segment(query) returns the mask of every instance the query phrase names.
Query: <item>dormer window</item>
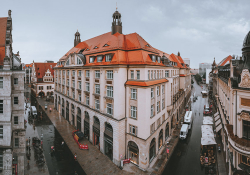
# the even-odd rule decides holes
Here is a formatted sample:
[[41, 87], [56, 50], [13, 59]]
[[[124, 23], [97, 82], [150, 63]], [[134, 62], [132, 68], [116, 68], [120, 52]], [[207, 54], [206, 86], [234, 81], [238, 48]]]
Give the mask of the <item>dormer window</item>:
[[103, 57], [104, 56], [101, 55], [97, 56], [97, 62], [102, 62]]
[[161, 61], [161, 57], [159, 55], [157, 58], [157, 62], [160, 63]]
[[145, 46], [150, 47], [150, 45], [148, 44]]
[[97, 49], [99, 47], [95, 46], [94, 49]]
[[82, 60], [78, 57], [77, 58], [77, 65], [78, 65], [82, 64]]
[[90, 56], [89, 63], [93, 63], [95, 58], [95, 57], [92, 56], [91, 58]]
[[111, 54], [105, 55], [106, 58], [105, 59], [106, 62], [110, 62], [112, 59], [112, 58]]
[[106, 47], [110, 45], [106, 44], [102, 47]]
[[67, 60], [66, 65], [69, 65], [69, 60]]
[[156, 56], [154, 55], [152, 55], [152, 61], [155, 62], [156, 62]]
[[89, 51], [88, 47], [86, 50], [87, 51]]

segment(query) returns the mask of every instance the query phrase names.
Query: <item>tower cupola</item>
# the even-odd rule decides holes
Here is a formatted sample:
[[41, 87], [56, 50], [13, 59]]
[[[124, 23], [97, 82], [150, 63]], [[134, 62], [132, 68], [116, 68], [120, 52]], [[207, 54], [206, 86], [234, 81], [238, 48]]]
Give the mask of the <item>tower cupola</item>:
[[78, 29], [76, 33], [75, 33], [74, 46], [74, 47], [80, 43], [81, 41], [80, 36], [80, 32], [79, 34]]
[[250, 31], [249, 31], [245, 38], [243, 42], [242, 55], [244, 63], [244, 68], [250, 69]]
[[118, 32], [118, 33], [122, 34], [122, 28], [121, 15], [117, 10], [116, 8], [116, 10], [113, 14], [113, 19], [112, 26], [111, 31], [112, 29], [112, 35]]

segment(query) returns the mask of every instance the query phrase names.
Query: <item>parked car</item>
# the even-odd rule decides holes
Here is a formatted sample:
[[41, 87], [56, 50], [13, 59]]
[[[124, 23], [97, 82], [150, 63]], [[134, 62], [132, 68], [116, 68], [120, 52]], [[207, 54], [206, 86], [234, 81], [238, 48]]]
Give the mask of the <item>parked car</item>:
[[205, 107], [204, 110], [203, 114], [206, 115], [212, 115], [212, 109], [208, 108], [210, 107]]

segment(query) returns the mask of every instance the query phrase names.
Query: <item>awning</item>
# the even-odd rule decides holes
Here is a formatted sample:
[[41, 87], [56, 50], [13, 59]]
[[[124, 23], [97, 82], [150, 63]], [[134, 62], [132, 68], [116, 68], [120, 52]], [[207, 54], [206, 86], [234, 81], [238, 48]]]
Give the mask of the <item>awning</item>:
[[201, 145], [215, 145], [216, 143], [215, 138], [213, 137], [202, 137], [201, 140]]
[[216, 128], [216, 132], [217, 132], [222, 128], [222, 124], [220, 123]]
[[220, 117], [220, 115], [218, 115], [215, 117], [215, 121], [217, 121]]
[[203, 119], [203, 125], [213, 125], [213, 118], [209, 116], [204, 116]]
[[219, 121], [218, 119], [215, 123], [216, 128], [221, 122], [220, 118]]
[[219, 116], [219, 112], [216, 112], [214, 115], [215, 118], [218, 114]]
[[208, 137], [206, 136], [214, 137], [213, 128], [212, 130], [212, 125], [202, 125], [201, 127], [202, 137]]

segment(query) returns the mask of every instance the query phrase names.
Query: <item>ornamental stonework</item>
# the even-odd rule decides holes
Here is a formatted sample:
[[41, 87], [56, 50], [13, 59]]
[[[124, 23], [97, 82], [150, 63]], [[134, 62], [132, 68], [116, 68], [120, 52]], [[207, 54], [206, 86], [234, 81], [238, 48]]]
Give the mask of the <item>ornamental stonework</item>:
[[248, 69], [244, 69], [241, 74], [241, 82], [239, 83], [239, 87], [248, 88], [250, 88], [250, 74]]
[[243, 112], [242, 111], [238, 118], [239, 121], [244, 120], [250, 121], [250, 117], [249, 113]]

